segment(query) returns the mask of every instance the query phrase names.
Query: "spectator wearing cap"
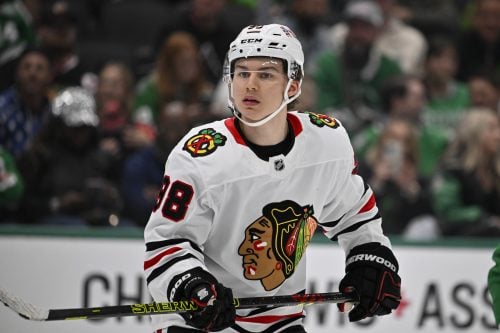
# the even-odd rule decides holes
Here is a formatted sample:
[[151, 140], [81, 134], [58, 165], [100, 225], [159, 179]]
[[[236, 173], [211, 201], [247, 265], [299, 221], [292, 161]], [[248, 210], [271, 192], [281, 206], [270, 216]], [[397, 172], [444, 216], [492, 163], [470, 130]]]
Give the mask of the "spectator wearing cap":
[[80, 58], [77, 49], [78, 26], [77, 21], [77, 16], [73, 12], [69, 2], [62, 0], [48, 2], [42, 10], [41, 20], [37, 32], [38, 41], [41, 48], [48, 54], [53, 66], [53, 70], [54, 80], [53, 85], [55, 90], [58, 91], [66, 87], [77, 86], [84, 86], [88, 88], [94, 89], [97, 80], [95, 74], [90, 70], [90, 66], [85, 63], [85, 59]]
[[16, 71], [16, 81], [14, 85], [0, 93], [0, 145], [16, 158], [29, 147], [32, 141], [42, 127], [44, 120], [50, 111], [50, 104], [49, 99], [52, 80], [51, 66], [47, 55], [39, 50], [35, 49], [28, 49], [20, 58]]
[[[418, 30], [402, 21], [393, 15], [394, 8], [397, 6], [398, 0], [375, 0], [374, 3], [379, 6], [382, 14], [382, 20], [380, 20], [379, 15], [371, 8], [370, 1], [361, 0], [357, 0], [358, 4], [350, 4], [348, 15], [369, 21], [381, 27], [374, 47], [381, 53], [397, 61], [404, 73], [409, 74], [418, 75], [422, 74], [427, 47], [427, 42], [425, 36]], [[332, 43], [338, 47], [341, 48], [344, 43], [348, 30], [348, 24], [343, 22], [333, 26], [330, 30], [329, 35]]]
[[366, 122], [372, 122], [376, 116], [376, 110], [380, 108], [380, 103], [378, 90], [386, 79], [402, 73], [400, 66], [393, 60], [380, 52], [375, 46], [384, 22], [382, 13], [378, 5], [372, 1], [363, 0], [349, 2], [344, 12], [347, 28], [347, 32], [342, 47], [327, 52], [319, 57], [315, 74], [315, 79], [318, 91], [317, 109], [327, 113], [333, 108], [339, 114], [341, 109], [347, 109], [346, 116], [339, 116], [351, 130], [355, 131]]
[[50, 119], [31, 149], [24, 153], [19, 160], [18, 166], [25, 183], [25, 192], [17, 216], [20, 222], [58, 225], [99, 226], [116, 225], [123, 221], [120, 217], [122, 202], [118, 189], [111, 180], [111, 174], [114, 169], [113, 158], [98, 147], [98, 120], [94, 97], [81, 87], [73, 87], [62, 90], [54, 99]]

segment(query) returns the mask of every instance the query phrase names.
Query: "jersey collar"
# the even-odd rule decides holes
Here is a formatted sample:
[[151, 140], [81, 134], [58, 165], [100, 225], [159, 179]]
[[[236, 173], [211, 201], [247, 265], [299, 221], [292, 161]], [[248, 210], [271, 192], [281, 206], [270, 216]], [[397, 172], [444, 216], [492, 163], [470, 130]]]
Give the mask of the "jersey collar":
[[[226, 127], [229, 131], [237, 143], [243, 145], [248, 146], [244, 139], [240, 133], [237, 129], [235, 124], [236, 118], [232, 117], [225, 120], [224, 123]], [[303, 129], [301, 123], [299, 119], [296, 115], [291, 113], [287, 113], [287, 118], [292, 128], [295, 138], [301, 133]]]

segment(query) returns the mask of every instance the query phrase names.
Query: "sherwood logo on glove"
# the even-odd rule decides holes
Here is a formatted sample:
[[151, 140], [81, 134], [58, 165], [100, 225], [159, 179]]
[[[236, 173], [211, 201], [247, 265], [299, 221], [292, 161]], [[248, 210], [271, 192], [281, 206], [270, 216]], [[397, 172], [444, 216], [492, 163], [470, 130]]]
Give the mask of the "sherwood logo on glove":
[[173, 300], [175, 293], [176, 295], [177, 290], [184, 281], [186, 281], [191, 278], [191, 274], [190, 273], [186, 273], [188, 274], [183, 275], [180, 279], [176, 281], [170, 293], [170, 300]]
[[368, 261], [375, 262], [377, 263], [385, 266], [392, 270], [392, 271], [397, 272], [397, 269], [395, 265], [388, 260], [382, 257], [377, 256], [372, 254], [357, 254], [347, 259], [346, 264], [347, 265], [349, 265], [355, 262], [360, 261]]

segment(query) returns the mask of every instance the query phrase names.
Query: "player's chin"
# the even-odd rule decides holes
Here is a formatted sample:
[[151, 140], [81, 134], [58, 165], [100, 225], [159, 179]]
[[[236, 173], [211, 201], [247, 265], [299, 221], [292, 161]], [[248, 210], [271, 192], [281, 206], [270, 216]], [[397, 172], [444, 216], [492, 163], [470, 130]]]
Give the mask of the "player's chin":
[[261, 120], [267, 116], [268, 115], [264, 113], [254, 109], [252, 110], [245, 110], [242, 112], [240, 111], [242, 115], [243, 120], [247, 121], [248, 122], [257, 122]]

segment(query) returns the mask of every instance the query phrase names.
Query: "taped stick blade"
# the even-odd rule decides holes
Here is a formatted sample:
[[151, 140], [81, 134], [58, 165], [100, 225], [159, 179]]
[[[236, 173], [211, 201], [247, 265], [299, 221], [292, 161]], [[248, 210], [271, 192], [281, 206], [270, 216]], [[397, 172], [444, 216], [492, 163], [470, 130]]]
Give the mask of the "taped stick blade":
[[32, 320], [42, 321], [47, 320], [49, 314], [49, 310], [43, 309], [26, 302], [18, 297], [8, 293], [4, 289], [0, 288], [0, 302], [4, 303], [5, 305], [25, 319]]

